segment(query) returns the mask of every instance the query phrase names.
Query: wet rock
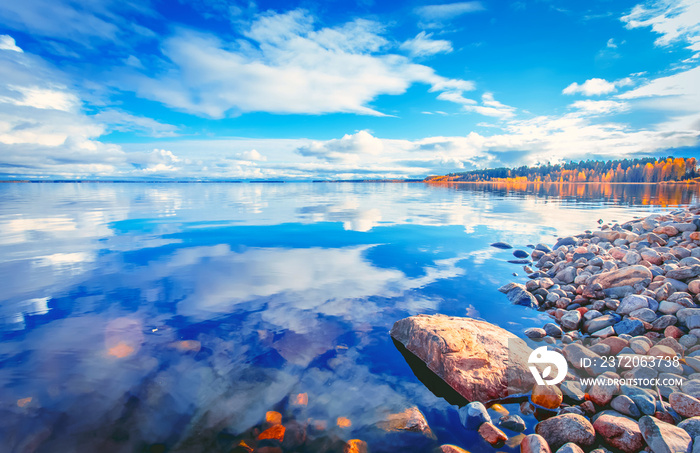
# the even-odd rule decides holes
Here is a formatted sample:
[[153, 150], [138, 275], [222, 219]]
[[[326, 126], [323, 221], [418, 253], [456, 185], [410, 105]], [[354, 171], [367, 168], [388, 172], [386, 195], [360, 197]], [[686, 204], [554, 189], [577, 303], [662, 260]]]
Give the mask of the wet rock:
[[700, 400], [696, 398], [680, 392], [673, 392], [669, 397], [669, 402], [672, 408], [680, 415], [685, 418], [700, 416]]
[[561, 337], [563, 333], [561, 328], [556, 324], [552, 323], [548, 323], [543, 326], [543, 328], [547, 335], [557, 338]]
[[539, 339], [544, 338], [547, 334], [545, 330], [541, 328], [529, 328], [524, 331], [525, 336], [532, 339]]
[[523, 439], [520, 446], [521, 448], [521, 453], [551, 453], [550, 447], [544, 437], [540, 435], [536, 434], [530, 434]]
[[693, 439], [700, 437], [700, 417], [692, 417], [684, 420], [680, 422], [677, 426], [682, 429], [686, 431]]
[[491, 445], [495, 447], [503, 445], [508, 438], [504, 433], [490, 422], [486, 422], [481, 425], [478, 430], [479, 435]]
[[391, 335], [411, 352], [426, 363], [429, 368], [469, 401], [486, 401], [502, 398], [510, 394], [520, 394], [529, 392], [535, 383], [529, 368], [528, 359], [532, 351], [523, 341], [508, 331], [487, 322], [466, 318], [449, 317], [441, 315], [417, 315], [397, 321], [391, 331]]
[[561, 390], [556, 385], [534, 385], [531, 396], [531, 400], [534, 404], [549, 409], [555, 409], [559, 407], [563, 400], [563, 395]]
[[377, 426], [387, 432], [406, 431], [418, 433], [422, 434], [428, 438], [432, 439], [436, 438], [422, 412], [416, 407], [410, 407], [401, 412], [388, 415], [385, 420], [378, 423]]
[[595, 440], [595, 432], [593, 427], [589, 421], [583, 416], [572, 414], [559, 415], [542, 421], [535, 427], [536, 433], [544, 437], [550, 447], [554, 449], [558, 449], [566, 443], [571, 442], [583, 447], [591, 446]]
[[491, 419], [484, 405], [480, 402], [476, 401], [468, 404], [461, 408], [460, 407], [459, 413], [460, 421], [465, 428], [469, 430], [474, 430], [478, 429], [480, 425], [487, 422], [491, 422]]
[[497, 242], [490, 244], [490, 246], [501, 249], [511, 249], [512, 247], [511, 245], [504, 242]]
[[669, 453], [690, 452], [692, 440], [689, 434], [682, 429], [673, 425], [659, 420], [651, 416], [645, 415], [639, 419], [639, 427], [645, 441], [653, 453]]
[[524, 421], [520, 416], [516, 415], [504, 415], [499, 420], [499, 426], [506, 429], [517, 432], [521, 432], [526, 429], [526, 425]]
[[449, 444], [444, 444], [446, 445], [441, 445], [436, 451], [435, 453], [469, 453], [469, 452], [457, 446]]
[[535, 308], [539, 305], [536, 298], [527, 290], [525, 286], [520, 284], [514, 284], [512, 288], [508, 291], [506, 295], [510, 302], [513, 304], [531, 307], [531, 308]]
[[593, 424], [595, 430], [601, 437], [608, 446], [615, 448], [627, 453], [631, 453], [639, 451], [643, 449], [645, 442], [642, 433], [638, 424], [635, 420], [621, 414], [615, 414], [611, 411], [607, 411], [598, 417]]

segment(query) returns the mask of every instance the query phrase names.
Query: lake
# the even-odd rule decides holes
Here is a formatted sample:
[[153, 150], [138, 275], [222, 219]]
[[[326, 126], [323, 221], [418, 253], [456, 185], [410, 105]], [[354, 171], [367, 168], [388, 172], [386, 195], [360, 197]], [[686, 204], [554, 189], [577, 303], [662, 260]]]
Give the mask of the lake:
[[[387, 333], [396, 320], [419, 313], [477, 317], [521, 335], [524, 329], [549, 322], [545, 314], [511, 304], [496, 288], [508, 282], [528, 280], [522, 266], [509, 263], [513, 252], [488, 246], [499, 240], [528, 251], [527, 245], [542, 242], [552, 245], [558, 237], [597, 228], [599, 219], [609, 223], [699, 202], [695, 189], [679, 185], [447, 185], [359, 183], [213, 184], [65, 184], [0, 184], [0, 383], [0, 443], [7, 452], [213, 452], [246, 451], [240, 442], [253, 446], [279, 413], [286, 432], [281, 447], [284, 452], [341, 451], [349, 438], [367, 441], [370, 451], [427, 451], [446, 442], [474, 451], [495, 451], [475, 433], [461, 428], [456, 406], [431, 391], [416, 376]], [[387, 429], [386, 420], [412, 406], [422, 411], [435, 437]], [[278, 451], [279, 441], [258, 441], [259, 451]], [[517, 443], [500, 450], [518, 452]], [[529, 434], [535, 419], [527, 416]], [[519, 413], [515, 403], [505, 409]]]

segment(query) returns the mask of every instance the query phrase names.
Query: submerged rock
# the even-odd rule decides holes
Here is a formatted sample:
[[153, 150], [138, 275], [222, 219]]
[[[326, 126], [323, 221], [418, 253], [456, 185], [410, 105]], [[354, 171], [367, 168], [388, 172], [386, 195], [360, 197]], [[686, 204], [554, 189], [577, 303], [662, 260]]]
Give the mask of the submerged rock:
[[397, 321], [391, 330], [391, 336], [404, 345], [406, 349], [425, 362], [428, 367], [467, 400], [484, 402], [514, 394], [528, 393], [535, 383], [528, 366], [529, 355], [532, 351], [524, 342], [513, 334], [493, 324], [468, 318], [449, 317], [442, 315], [417, 315]]
[[511, 249], [512, 247], [511, 245], [504, 242], [497, 242], [490, 244], [490, 246], [501, 249]]

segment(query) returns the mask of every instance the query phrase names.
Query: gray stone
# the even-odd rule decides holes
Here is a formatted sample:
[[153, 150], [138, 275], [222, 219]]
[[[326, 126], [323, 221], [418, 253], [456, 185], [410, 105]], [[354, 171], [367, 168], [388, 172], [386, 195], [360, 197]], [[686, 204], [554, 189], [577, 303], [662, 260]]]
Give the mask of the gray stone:
[[491, 422], [491, 419], [485, 407], [482, 403], [477, 401], [478, 402], [472, 402], [459, 409], [459, 413], [460, 421], [465, 428], [471, 430], [477, 430], [482, 423]]
[[545, 337], [546, 333], [544, 329], [540, 328], [529, 328], [524, 331], [525, 336], [532, 339], [540, 339]]
[[639, 409], [631, 398], [625, 395], [619, 395], [612, 399], [610, 404], [612, 408], [621, 413], [628, 416], [632, 417], [636, 419], [640, 417], [641, 413]]
[[508, 415], [502, 416], [499, 420], [499, 426], [506, 429], [517, 432], [521, 432], [526, 429], [526, 425], [524, 421], [520, 416], [516, 415]]
[[651, 416], [645, 415], [639, 419], [639, 427], [645, 441], [653, 453], [690, 453], [691, 450], [692, 440], [689, 434], [681, 428], [659, 420]]

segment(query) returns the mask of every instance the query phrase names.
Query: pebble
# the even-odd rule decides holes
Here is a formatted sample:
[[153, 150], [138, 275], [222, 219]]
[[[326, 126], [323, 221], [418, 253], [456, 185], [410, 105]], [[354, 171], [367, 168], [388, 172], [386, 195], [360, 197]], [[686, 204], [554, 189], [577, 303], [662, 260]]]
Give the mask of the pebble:
[[486, 422], [481, 424], [478, 430], [479, 435], [491, 445], [495, 447], [502, 446], [509, 439], [500, 429], [495, 426], [490, 422]]
[[482, 423], [491, 422], [491, 419], [483, 403], [477, 401], [469, 403], [460, 409], [459, 412], [460, 421], [465, 428], [469, 430], [477, 430]]
[[615, 414], [614, 411], [607, 411], [595, 419], [593, 426], [596, 432], [604, 441], [609, 446], [620, 450], [626, 453], [632, 453], [642, 450], [645, 444], [644, 438], [637, 421], [621, 414]]
[[595, 430], [589, 421], [585, 417], [574, 414], [563, 414], [542, 421], [536, 425], [535, 429], [536, 433], [542, 436], [547, 442], [550, 448], [557, 449], [570, 441], [582, 447], [589, 447], [595, 442]]
[[551, 453], [550, 447], [547, 442], [542, 436], [535, 434], [530, 434], [523, 439], [520, 445], [521, 449], [521, 453]]

